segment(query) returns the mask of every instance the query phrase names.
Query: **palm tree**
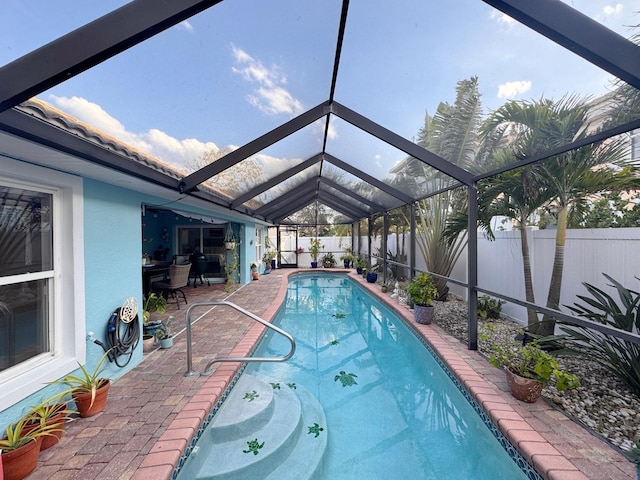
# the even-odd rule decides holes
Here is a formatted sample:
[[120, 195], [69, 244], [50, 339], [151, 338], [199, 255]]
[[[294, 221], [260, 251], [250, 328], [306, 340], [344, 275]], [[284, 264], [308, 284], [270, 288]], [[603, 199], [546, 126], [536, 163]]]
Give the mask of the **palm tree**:
[[[477, 76], [458, 82], [456, 89], [456, 99], [453, 105], [441, 102], [434, 116], [426, 116], [424, 125], [418, 135], [418, 145], [463, 168], [474, 162], [479, 152], [478, 133], [482, 112]], [[417, 235], [417, 243], [425, 261], [428, 271], [448, 277], [466, 245], [466, 232], [461, 233], [452, 242], [445, 239], [445, 230], [449, 216], [456, 211], [466, 210], [466, 193], [462, 187], [429, 197], [417, 202], [417, 218], [420, 230], [424, 235]], [[426, 194], [444, 189], [452, 185], [455, 181], [446, 175], [414, 159], [405, 159], [405, 168], [396, 178], [396, 182], [403, 184], [404, 188], [408, 186], [415, 192]], [[445, 299], [448, 291], [446, 281], [435, 278], [440, 299]]]
[[[561, 292], [567, 223], [567, 219], [571, 209], [579, 205], [590, 195], [616, 188], [627, 188], [635, 182], [630, 168], [615, 170], [619, 167], [629, 166], [621, 143], [612, 138], [605, 142], [594, 143], [553, 157], [528, 167], [545, 192], [537, 201], [543, 201], [547, 194], [557, 212], [558, 222], [556, 234], [556, 245], [552, 272], [546, 304], [548, 308], [558, 310]], [[502, 129], [510, 139], [510, 146], [516, 158], [523, 158], [538, 154], [583, 138], [591, 134], [588, 118], [589, 104], [573, 96], [566, 96], [556, 102], [545, 99], [529, 102], [523, 101], [507, 103], [494, 112], [485, 127], [488, 130]], [[555, 328], [555, 321], [552, 316], [544, 315], [542, 322], [533, 327], [532, 331], [540, 335], [552, 335]], [[533, 200], [530, 193], [519, 192], [520, 200], [527, 202]]]

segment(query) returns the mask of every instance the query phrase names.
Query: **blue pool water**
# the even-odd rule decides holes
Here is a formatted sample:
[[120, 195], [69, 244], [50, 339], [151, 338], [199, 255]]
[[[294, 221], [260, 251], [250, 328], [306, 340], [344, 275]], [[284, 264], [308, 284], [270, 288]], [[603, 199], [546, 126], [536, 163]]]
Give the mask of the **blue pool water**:
[[[320, 402], [327, 417], [320, 435], [327, 435], [327, 449], [324, 457], [323, 478], [334, 480], [374, 479], [513, 479], [540, 478], [502, 438], [497, 438], [423, 343], [393, 312], [354, 282], [342, 275], [304, 274], [290, 278], [286, 299], [274, 323], [294, 336], [297, 346], [295, 355], [285, 363], [249, 364], [244, 371], [268, 381], [305, 386]], [[269, 332], [259, 346], [255, 356], [282, 356], [289, 350], [288, 340]], [[508, 454], [501, 442], [505, 444], [515, 459]]]

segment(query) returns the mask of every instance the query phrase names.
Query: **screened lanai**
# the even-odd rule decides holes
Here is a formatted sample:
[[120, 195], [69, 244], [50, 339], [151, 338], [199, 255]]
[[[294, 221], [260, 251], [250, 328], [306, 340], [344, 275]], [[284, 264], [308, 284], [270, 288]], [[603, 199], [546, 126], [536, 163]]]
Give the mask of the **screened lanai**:
[[[97, 4], [65, 1], [41, 10], [16, 2], [3, 5], [3, 17], [9, 26], [0, 33], [5, 48], [0, 53], [0, 126], [3, 154], [20, 159], [19, 149], [29, 144], [31, 161], [123, 185], [139, 182], [140, 187], [178, 198], [193, 197], [276, 226], [301, 225], [300, 212], [310, 207], [328, 212], [330, 224], [360, 224], [406, 207], [405, 224], [411, 235], [408, 267], [415, 271], [417, 218], [425, 214], [416, 203], [456, 188], [467, 209], [467, 230], [475, 232], [478, 213], [477, 183], [620, 134], [631, 140], [640, 123], [631, 107], [626, 114], [603, 116], [586, 135], [577, 135], [564, 142], [495, 159], [469, 138], [439, 136], [437, 142], [427, 141], [434, 132], [460, 120], [452, 108], [458, 100], [471, 110], [474, 123], [509, 101], [563, 97], [571, 94], [594, 106], [590, 111], [596, 118], [601, 105], [614, 105], [618, 91], [633, 99], [640, 87], [639, 47], [632, 41], [639, 1], [612, 6], [588, 1], [527, 0], [437, 2], [253, 0], [200, 1], [110, 0]], [[36, 112], [33, 97], [90, 126], [115, 140], [95, 144], [67, 129], [57, 128]], [[478, 284], [476, 236], [470, 234], [466, 248], [469, 261], [464, 281], [449, 279], [468, 288], [470, 348], [477, 348], [475, 299], [482, 286]], [[477, 97], [459, 98], [462, 80], [476, 84]], [[531, 306], [526, 300], [501, 295], [521, 305]], [[163, 163], [166, 169], [146, 161], [148, 157]]]

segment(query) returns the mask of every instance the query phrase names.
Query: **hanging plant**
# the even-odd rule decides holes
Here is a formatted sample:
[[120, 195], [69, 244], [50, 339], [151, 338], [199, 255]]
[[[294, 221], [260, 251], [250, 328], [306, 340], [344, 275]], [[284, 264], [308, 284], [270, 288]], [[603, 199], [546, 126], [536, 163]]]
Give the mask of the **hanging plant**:
[[235, 249], [236, 242], [231, 224], [228, 224], [226, 228], [224, 241], [225, 245], [225, 249], [228, 251], [231, 251]]

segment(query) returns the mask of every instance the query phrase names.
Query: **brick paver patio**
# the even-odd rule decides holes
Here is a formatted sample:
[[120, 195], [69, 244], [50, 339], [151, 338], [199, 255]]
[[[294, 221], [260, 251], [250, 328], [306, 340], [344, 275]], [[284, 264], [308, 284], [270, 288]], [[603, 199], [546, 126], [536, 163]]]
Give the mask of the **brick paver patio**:
[[[34, 480], [96, 479], [101, 480], [159, 480], [169, 478], [184, 449], [237, 370], [238, 364], [216, 364], [213, 376], [183, 377], [186, 367], [186, 336], [183, 331], [176, 338], [173, 348], [148, 353], [141, 364], [113, 383], [105, 411], [97, 416], [71, 422], [59, 444], [41, 454], [38, 467], [28, 478]], [[503, 373], [489, 365], [486, 360], [434, 325], [416, 326], [408, 309], [392, 300], [391, 305], [425, 337], [510, 440], [545, 478], [555, 480], [584, 479], [611, 480], [636, 479], [634, 465], [615, 450], [542, 400], [530, 405], [517, 401], [508, 394]], [[250, 351], [264, 327], [227, 307], [217, 307], [210, 311], [202, 306], [194, 311], [193, 344], [193, 361], [196, 370], [201, 371], [208, 360], [219, 355], [243, 355]], [[189, 302], [228, 300], [266, 319], [271, 319], [284, 299], [287, 279], [296, 270], [275, 270], [269, 275], [264, 275], [230, 294], [225, 292], [223, 285], [188, 287], [186, 291]], [[170, 309], [178, 325], [185, 325], [186, 308], [177, 310], [175, 306]], [[377, 286], [363, 282], [366, 288], [387, 301], [391, 300]]]

